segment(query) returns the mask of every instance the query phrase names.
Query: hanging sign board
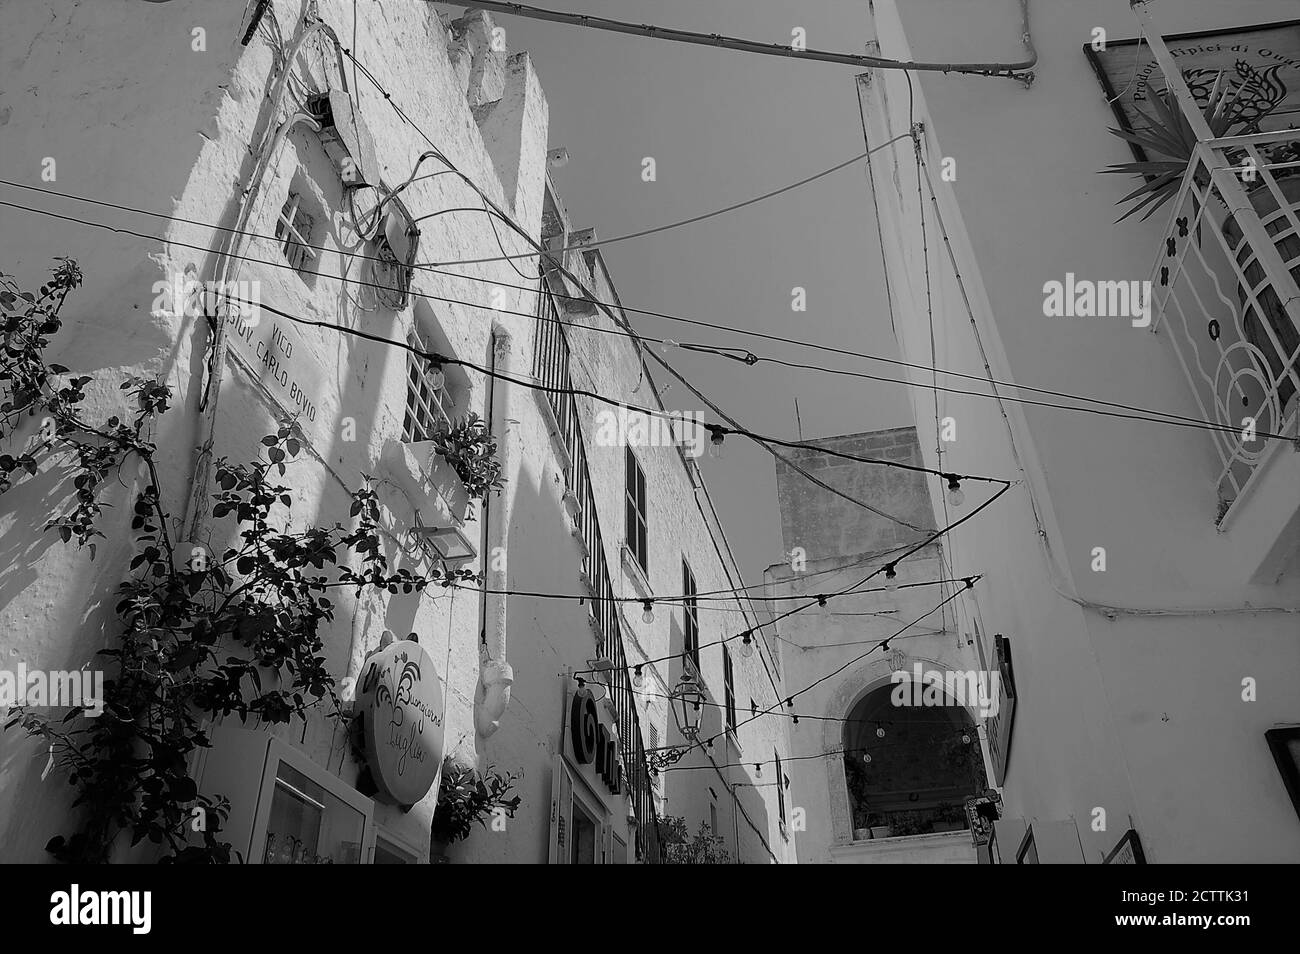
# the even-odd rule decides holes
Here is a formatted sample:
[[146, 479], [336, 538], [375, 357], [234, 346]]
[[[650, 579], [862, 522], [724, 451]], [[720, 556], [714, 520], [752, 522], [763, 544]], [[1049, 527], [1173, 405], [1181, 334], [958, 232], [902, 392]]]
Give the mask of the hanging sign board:
[[362, 679], [358, 706], [363, 715], [363, 732], [368, 765], [380, 795], [398, 805], [410, 805], [420, 801], [431, 788], [441, 766], [443, 754], [443, 700], [437, 672], [430, 656], [413, 639], [393, 643], [370, 658]]
[[[1221, 71], [1227, 88], [1244, 107], [1243, 119], [1257, 121], [1264, 132], [1289, 126], [1300, 109], [1300, 20], [1170, 36], [1164, 38], [1194, 98], [1204, 107]], [[1083, 47], [1122, 130], [1135, 131], [1149, 125], [1140, 113], [1155, 115], [1150, 98], [1167, 87], [1149, 45], [1136, 39], [1107, 39]], [[1139, 162], [1148, 159], [1136, 145], [1132, 148]]]
[[589, 689], [581, 688], [574, 692], [570, 707], [570, 736], [574, 760], [583, 765], [594, 765], [595, 770], [610, 791], [619, 795], [623, 790], [624, 769], [618, 754], [618, 743], [616, 737], [600, 720], [600, 710], [596, 703], [594, 695]]

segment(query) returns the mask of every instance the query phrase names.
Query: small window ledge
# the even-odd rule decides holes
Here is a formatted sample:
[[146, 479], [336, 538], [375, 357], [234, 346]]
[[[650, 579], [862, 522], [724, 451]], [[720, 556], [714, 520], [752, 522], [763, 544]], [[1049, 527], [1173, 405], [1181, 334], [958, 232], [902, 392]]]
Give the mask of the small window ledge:
[[385, 445], [380, 459], [386, 475], [403, 490], [415, 508], [419, 511], [432, 504], [433, 513], [421, 516], [425, 523], [440, 519], [459, 528], [472, 518], [471, 501], [463, 483], [451, 465], [439, 454], [435, 452], [431, 441], [411, 442], [390, 439]]
[[654, 599], [654, 593], [646, 576], [630, 548], [624, 542], [620, 549], [621, 561], [625, 572], [638, 592], [640, 599]]

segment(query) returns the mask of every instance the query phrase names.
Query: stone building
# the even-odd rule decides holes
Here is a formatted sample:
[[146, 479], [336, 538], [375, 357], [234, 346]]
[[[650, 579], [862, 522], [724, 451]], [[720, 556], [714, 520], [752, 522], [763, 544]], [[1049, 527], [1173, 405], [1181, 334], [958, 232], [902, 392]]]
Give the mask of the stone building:
[[[985, 576], [961, 601], [961, 635], [1008, 674], [1014, 710], [989, 737], [991, 777], [1004, 802], [984, 856], [1005, 862], [1293, 862], [1300, 858], [1297, 675], [1300, 671], [1300, 456], [1295, 453], [1300, 338], [1294, 117], [1300, 91], [1295, 4], [1095, 0], [1067, 3], [872, 0], [879, 55], [907, 61], [1019, 64], [1017, 77], [875, 71], [860, 78], [866, 136], [872, 145], [915, 134], [872, 156], [870, 186], [878, 203], [895, 324], [910, 383], [922, 460], [936, 470], [1019, 481], [1008, 493], [944, 537], [948, 558]], [[1183, 115], [1197, 139], [1175, 195], [1153, 215], [1121, 218], [1143, 180], [1099, 172], [1141, 158], [1107, 128], [1146, 129], [1158, 94]], [[943, 526], [983, 505], [992, 491], [962, 481], [965, 505], [954, 508], [937, 476], [927, 483]], [[1202, 115], [1216, 84], [1248, 107], [1217, 139]], [[1132, 282], [1141, 294], [1126, 306], [1116, 291]]]
[[[797, 836], [800, 863], [974, 863], [977, 858], [964, 813], [965, 799], [984, 792], [986, 774], [980, 741], [985, 722], [977, 699], [940, 697], [931, 705], [914, 704], [911, 697], [895, 699], [899, 673], [967, 673], [981, 669], [976, 653], [961, 635], [954, 603], [926, 615], [965, 584], [944, 582], [973, 574], [971, 568], [949, 568], [941, 540], [926, 544], [936, 529], [925, 474], [831, 455], [811, 448], [793, 454], [792, 461], [846, 496], [869, 502], [875, 512], [820, 487], [783, 462], [777, 462], [776, 476], [787, 562], [767, 568], [765, 593], [783, 610], [791, 598], [814, 601], [823, 594], [855, 590], [778, 622], [780, 663], [790, 687], [813, 687], [796, 699], [791, 713], [803, 717], [791, 727], [791, 804], [806, 814], [807, 828]], [[915, 427], [902, 427], [809, 442], [834, 453], [923, 467]], [[892, 582], [880, 568], [898, 560]], [[873, 648], [892, 635], [887, 647]]]
[[[678, 740], [666, 662], [688, 627], [700, 651], [700, 677], [712, 697], [739, 691], [772, 706], [780, 681], [768, 649], [727, 664], [718, 641], [758, 622], [749, 601], [724, 597], [741, 583], [688, 448], [598, 441], [600, 402], [566, 394], [582, 388], [637, 406], [660, 408], [637, 342], [593, 329], [625, 322], [598, 250], [583, 252], [548, 176], [548, 105], [533, 65], [483, 12], [445, 15], [426, 2], [353, 5], [345, 0], [61, 2], [0, 7], [0, 127], [4, 150], [5, 199], [37, 211], [0, 210], [0, 266], [28, 287], [40, 284], [57, 254], [77, 259], [86, 282], [69, 300], [49, 358], [88, 376], [86, 414], [123, 414], [122, 378], [135, 373], [167, 383], [174, 398], [152, 431], [163, 503], [188, 547], [218, 554], [232, 529], [211, 507], [213, 461], [254, 459], [260, 437], [291, 418], [303, 450], [282, 478], [292, 486], [292, 530], [351, 521], [349, 494], [369, 475], [378, 493], [384, 557], [415, 575], [466, 568], [487, 582], [411, 593], [339, 590], [323, 650], [351, 717], [386, 713], [374, 687], [404, 662], [421, 666], [410, 705], [423, 716], [426, 766], [398, 774], [381, 738], [360, 746], [340, 721], [318, 710], [288, 727], [216, 719], [190, 769], [201, 791], [231, 798], [230, 839], [248, 861], [290, 861], [274, 834], [296, 837], [300, 855], [335, 861], [427, 862], [444, 754], [463, 765], [517, 774], [518, 813], [447, 848], [453, 862], [657, 862], [661, 813], [717, 822], [735, 861], [793, 861], [776, 788], [753, 787], [752, 769], [715, 744], [710, 772], [648, 773], [648, 757]], [[0, 660], [36, 671], [95, 668], [118, 631], [113, 594], [133, 555], [128, 513], [146, 478], [132, 467], [101, 487], [104, 537], [95, 556], [42, 530], [65, 480], [54, 459], [0, 497], [0, 530], [7, 556], [0, 578]], [[0, 856], [41, 861], [50, 835], [71, 831], [70, 792], [39, 743], [11, 730], [0, 736]], [[503, 492], [475, 500], [429, 437], [472, 412], [489, 424], [504, 478]], [[777, 756], [788, 752], [785, 722], [773, 718], [740, 727], [730, 745]], [[241, 318], [228, 297], [208, 305], [169, 291], [190, 281], [246, 291], [261, 306], [254, 321]], [[708, 612], [686, 598], [688, 578], [698, 593], [724, 591]], [[122, 841], [117, 860], [149, 860], [157, 853]], [[456, 266], [455, 261], [527, 254], [544, 242], [547, 255]], [[634, 691], [634, 668], [644, 664], [647, 685]], [[643, 601], [664, 600], [644, 623]]]

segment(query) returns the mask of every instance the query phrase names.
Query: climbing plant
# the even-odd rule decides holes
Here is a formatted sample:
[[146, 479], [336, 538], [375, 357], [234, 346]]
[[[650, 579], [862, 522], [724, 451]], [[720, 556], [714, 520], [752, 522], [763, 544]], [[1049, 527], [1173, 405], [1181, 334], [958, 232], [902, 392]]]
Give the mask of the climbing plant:
[[350, 523], [293, 528], [293, 489], [280, 481], [301, 452], [300, 436], [291, 420], [263, 439], [256, 461], [216, 460], [211, 494], [212, 538], [231, 541], [220, 553], [178, 540], [160, 489], [151, 425], [168, 409], [171, 391], [164, 383], [132, 375], [120, 383], [129, 411], [93, 422], [82, 409], [91, 378], [45, 360], [45, 351], [62, 326], [61, 308], [83, 279], [74, 261], [59, 258], [50, 280], [33, 295], [0, 273], [0, 450], [0, 495], [47, 470], [71, 483], [72, 495], [44, 525], [67, 544], [85, 548], [95, 557], [102, 489], [111, 480], [141, 479], [131, 509], [132, 556], [116, 594], [117, 635], [106, 649], [102, 715], [90, 716], [84, 707], [56, 716], [18, 706], [7, 724], [47, 743], [52, 761], [75, 789], [73, 830], [51, 838], [46, 849], [63, 862], [106, 862], [123, 841], [157, 844], [164, 862], [223, 863], [236, 859], [221, 833], [230, 805], [222, 796], [200, 794], [189, 770], [195, 750], [212, 745], [205, 727], [219, 716], [283, 725], [320, 707], [328, 718], [344, 718], [321, 638], [335, 614], [334, 588], [407, 593], [479, 579], [471, 570], [438, 570], [423, 576], [390, 567], [381, 547], [379, 504], [369, 478], [351, 494]]

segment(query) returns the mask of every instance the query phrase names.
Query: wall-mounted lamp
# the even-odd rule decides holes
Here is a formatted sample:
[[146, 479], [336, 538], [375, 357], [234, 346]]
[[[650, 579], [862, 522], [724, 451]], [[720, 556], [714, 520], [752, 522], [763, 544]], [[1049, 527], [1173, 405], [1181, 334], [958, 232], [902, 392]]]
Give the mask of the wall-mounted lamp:
[[470, 539], [457, 527], [437, 527], [417, 526], [410, 531], [412, 537], [420, 546], [431, 545], [442, 559], [449, 561], [465, 561], [473, 558], [478, 554]]

